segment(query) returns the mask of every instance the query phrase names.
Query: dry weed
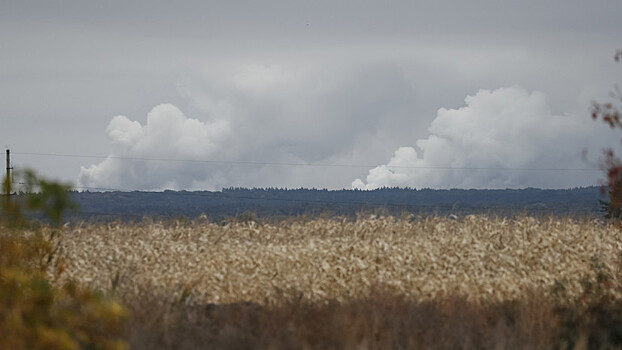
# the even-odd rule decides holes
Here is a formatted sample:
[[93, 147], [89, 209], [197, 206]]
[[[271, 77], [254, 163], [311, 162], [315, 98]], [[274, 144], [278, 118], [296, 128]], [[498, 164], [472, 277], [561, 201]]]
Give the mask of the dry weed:
[[224, 226], [209, 222], [177, 223], [147, 222], [136, 224], [83, 225], [67, 228], [57, 257], [65, 262], [64, 278], [72, 278], [88, 286], [116, 293], [123, 300], [166, 302], [176, 301], [195, 304], [249, 301], [265, 304], [272, 304], [289, 297], [312, 302], [335, 300], [341, 301], [367, 297], [376, 288], [381, 287], [412, 299], [423, 300], [459, 295], [470, 301], [499, 301], [517, 299], [533, 291], [550, 290], [561, 280], [569, 297], [581, 292], [580, 279], [589, 274], [592, 258], [597, 256], [604, 272], [612, 275], [617, 285], [617, 270], [622, 241], [621, 230], [598, 222], [563, 219], [536, 219], [527, 217], [514, 219], [468, 216], [457, 220], [435, 217], [413, 219], [388, 217], [372, 217], [351, 221], [339, 219], [323, 219], [266, 224], [230, 222]]

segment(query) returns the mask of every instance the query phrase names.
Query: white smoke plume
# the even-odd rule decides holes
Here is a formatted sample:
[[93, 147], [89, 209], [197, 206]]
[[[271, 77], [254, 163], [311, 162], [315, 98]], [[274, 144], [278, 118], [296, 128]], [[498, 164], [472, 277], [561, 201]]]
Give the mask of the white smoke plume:
[[153, 159], [154, 155], [161, 159], [189, 160], [214, 158], [221, 150], [222, 140], [229, 136], [230, 128], [226, 120], [214, 120], [207, 123], [187, 117], [176, 107], [170, 104], [162, 104], [153, 108], [147, 115], [147, 123], [143, 125], [124, 116], [116, 116], [110, 122], [106, 130], [112, 147], [109, 157], [98, 164], [81, 168], [78, 179], [78, 188], [96, 188], [103, 187], [117, 189], [181, 189], [192, 188], [198, 182], [208, 178], [208, 173], [203, 166], [186, 162], [143, 160], [141, 158]]
[[527, 187], [560, 188], [596, 184], [600, 173], [592, 171], [557, 170], [541, 170], [555, 168], [559, 169], [594, 168], [582, 158], [582, 149], [594, 145], [598, 128], [603, 128], [585, 116], [559, 116], [552, 113], [547, 103], [545, 94], [538, 92], [529, 92], [520, 87], [510, 87], [494, 90], [481, 90], [474, 95], [465, 98], [466, 106], [458, 109], [439, 109], [429, 129], [430, 135], [415, 142], [416, 147], [399, 147], [388, 163], [370, 170], [365, 182], [358, 178], [351, 184], [354, 189], [373, 189], [381, 187], [444, 188], [514, 188]]
[[[398, 141], [387, 147], [387, 139], [369, 132], [371, 127], [390, 133], [382, 127], [383, 111], [401, 100], [391, 99], [392, 93], [388, 93], [383, 100], [344, 98], [344, 104], [330, 105], [327, 101], [329, 94], [307, 99], [299, 97], [295, 89], [276, 88], [278, 84], [292, 85], [285, 78], [271, 79], [271, 84], [265, 85], [266, 70], [259, 70], [259, 75], [249, 73], [234, 81], [231, 96], [206, 95], [202, 120], [187, 117], [175, 105], [160, 104], [148, 112], [145, 125], [124, 116], [113, 117], [106, 130], [110, 143], [110, 155], [100, 163], [81, 168], [76, 187], [87, 189], [174, 190], [219, 189], [230, 186], [259, 187], [319, 187], [371, 189], [382, 187], [449, 188], [511, 188], [528, 187], [563, 188], [596, 184], [601, 172], [571, 171], [536, 171], [531, 169], [553, 168], [566, 169], [595, 167], [582, 159], [583, 148], [597, 152], [605, 146], [614, 144], [618, 139], [602, 132], [605, 128], [585, 115], [556, 115], [551, 112], [544, 94], [514, 87], [480, 91], [466, 98], [466, 106], [458, 109], [439, 109], [429, 128], [429, 137], [417, 140], [413, 146], [399, 147], [389, 162], [370, 170], [365, 180], [350, 181], [360, 174], [358, 168], [281, 166], [273, 164], [288, 163], [361, 164], [376, 151], [380, 155], [402, 143]], [[354, 95], [385, 96], [379, 91], [353, 88], [348, 91]], [[341, 121], [330, 117], [345, 115]], [[277, 92], [282, 90], [290, 91], [284, 95]]]
[[[309, 187], [340, 188], [349, 187], [352, 179], [360, 175], [360, 167], [346, 167], [296, 166], [296, 164], [362, 164], [374, 159], [372, 165], [381, 161], [384, 154], [400, 143], [387, 144], [386, 139], [400, 139], [395, 131], [413, 128], [410, 116], [418, 103], [409, 93], [409, 85], [402, 69], [389, 64], [365, 64], [316, 69], [249, 64], [232, 64], [215, 73], [211, 71], [179, 81], [178, 88], [183, 109], [191, 109], [197, 119], [188, 118], [173, 105], [160, 105], [151, 110], [144, 125], [121, 115], [112, 119], [107, 129], [111, 150], [108, 158], [98, 164], [82, 167], [77, 182], [80, 187], [143, 190], [180, 189], [188, 190], [209, 189], [219, 190], [224, 187]], [[225, 162], [196, 162], [146, 161], [120, 158], [134, 158], [196, 160], [221, 160]]]

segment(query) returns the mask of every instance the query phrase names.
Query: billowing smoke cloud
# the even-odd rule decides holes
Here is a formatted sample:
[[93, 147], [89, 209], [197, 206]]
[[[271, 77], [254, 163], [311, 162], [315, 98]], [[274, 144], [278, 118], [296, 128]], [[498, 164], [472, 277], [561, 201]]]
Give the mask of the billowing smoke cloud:
[[[418, 140], [411, 146], [397, 148], [389, 162], [370, 170], [365, 180], [351, 180], [362, 175], [358, 167], [312, 167], [291, 165], [312, 163], [331, 164], [379, 164], [389, 151], [401, 144], [408, 144], [407, 130], [420, 137], [424, 128], [403, 122], [405, 113], [414, 114], [408, 96], [397, 92], [407, 90], [400, 72], [382, 67], [368, 72], [376, 84], [347, 79], [322, 85], [327, 79], [317, 79], [317, 92], [309, 94], [297, 85], [310, 77], [293, 75], [286, 70], [253, 66], [219, 81], [228, 88], [217, 90], [204, 85], [201, 94], [191, 92], [199, 107], [196, 112], [202, 119], [189, 118], [178, 108], [169, 104], [158, 105], [149, 112], [144, 125], [123, 116], [113, 117], [106, 130], [110, 143], [110, 155], [100, 163], [80, 168], [77, 187], [142, 190], [183, 189], [218, 189], [229, 186], [260, 187], [315, 187], [372, 189], [380, 187], [453, 188], [505, 188], [528, 187], [561, 188], [594, 184], [601, 176], [600, 172], [537, 170], [532, 169], [567, 169], [595, 167], [582, 159], [582, 149], [597, 151], [618, 141], [602, 132], [605, 128], [585, 115], [556, 115], [551, 112], [544, 94], [515, 87], [481, 91], [466, 98], [466, 106], [458, 109], [439, 109], [429, 128], [429, 136]], [[386, 128], [390, 120], [395, 124]]]
[[[111, 149], [110, 156], [99, 164], [81, 168], [77, 186], [86, 187], [151, 190], [172, 189], [218, 189], [231, 186], [256, 187], [317, 187], [340, 188], [349, 187], [352, 179], [361, 174], [361, 167], [340, 167], [298, 166], [294, 164], [375, 164], [381, 162], [387, 150], [393, 149], [400, 142], [386, 143], [385, 139], [398, 140], [397, 132], [406, 128], [404, 120], [408, 120], [416, 104], [416, 97], [411, 94], [410, 86], [402, 69], [392, 64], [365, 64], [358, 66], [325, 68], [313, 70], [289, 66], [246, 64], [227, 66], [216, 73], [210, 71], [204, 76], [192, 76], [179, 82], [178, 91], [186, 102], [182, 101], [184, 111], [191, 111], [195, 119], [188, 118], [173, 105], [159, 105], [149, 113], [145, 125], [122, 116], [113, 118], [107, 129]], [[135, 158], [189, 160], [206, 160], [210, 162], [154, 161], [121, 158]], [[417, 122], [408, 121], [408, 130]]]
[[176, 107], [170, 104], [161, 104], [152, 109], [147, 116], [147, 123], [143, 125], [124, 116], [116, 116], [110, 122], [107, 128], [107, 132], [112, 148], [109, 157], [99, 164], [81, 168], [78, 180], [78, 187], [99, 187], [129, 189], [178, 189], [191, 188], [198, 182], [208, 178], [208, 173], [203, 166], [186, 162], [143, 160], [141, 158], [153, 159], [155, 155], [159, 159], [189, 160], [214, 158], [221, 150], [222, 141], [230, 135], [230, 129], [227, 120], [214, 120], [207, 123], [187, 117]]
[[581, 157], [582, 149], [596, 144], [593, 139], [598, 138], [594, 123], [586, 116], [564, 116], [554, 115], [547, 104], [546, 97], [542, 92], [529, 92], [519, 86], [493, 90], [482, 90], [465, 99], [466, 106], [458, 109], [439, 109], [429, 129], [430, 135], [415, 142], [416, 147], [399, 147], [387, 164], [379, 166], [369, 171], [365, 182], [356, 178], [351, 187], [361, 189], [373, 189], [382, 187], [445, 188], [507, 188], [530, 187], [557, 188], [594, 184], [600, 173], [591, 171], [559, 170], [560, 169], [593, 168]]

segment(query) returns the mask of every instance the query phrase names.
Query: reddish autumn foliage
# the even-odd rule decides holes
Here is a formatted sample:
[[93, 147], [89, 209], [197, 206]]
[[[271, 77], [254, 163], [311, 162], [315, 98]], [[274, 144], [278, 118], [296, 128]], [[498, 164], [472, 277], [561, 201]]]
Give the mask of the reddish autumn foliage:
[[[617, 157], [612, 149], [604, 149], [601, 161], [601, 166], [606, 174], [606, 180], [601, 189], [603, 194], [608, 192], [609, 198], [609, 203], [604, 203], [604, 209], [606, 212], [606, 217], [613, 218], [618, 218], [622, 217], [622, 161]], [[609, 102], [603, 103], [593, 102], [592, 107], [591, 115], [594, 120], [601, 120], [612, 128], [622, 128], [622, 124], [620, 114], [620, 107], [619, 103], [622, 103], [622, 93], [617, 86], [611, 95], [615, 102]], [[614, 56], [614, 60], [619, 63], [622, 58], [622, 50], [617, 50]]]

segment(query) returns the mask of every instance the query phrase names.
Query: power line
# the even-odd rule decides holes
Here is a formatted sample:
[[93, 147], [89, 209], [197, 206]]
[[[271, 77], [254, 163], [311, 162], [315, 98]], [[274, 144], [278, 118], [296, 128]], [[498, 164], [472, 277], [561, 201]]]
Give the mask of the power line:
[[[152, 158], [140, 157], [103, 156], [99, 155], [75, 154], [45, 153], [35, 152], [13, 152], [13, 154], [20, 155], [55, 157], [80, 158], [111, 159], [139, 161], [179, 162], [213, 164], [259, 165], [278, 166], [296, 166], [319, 167], [365, 168], [375, 168], [380, 165], [349, 164], [327, 163], [310, 163], [276, 162], [245, 161], [197, 159]], [[546, 168], [524, 167], [466, 167], [444, 166], [411, 166], [383, 165], [390, 169], [420, 169], [443, 170], [489, 170], [512, 171], [562, 171], [601, 172], [603, 169], [593, 168]]]
[[[461, 205], [449, 203], [436, 203], [431, 205], [408, 203], [396, 203], [377, 201], [337, 201], [333, 200], [262, 197], [233, 195], [222, 192], [211, 192], [207, 191], [197, 192], [182, 191], [184, 192], [171, 192], [176, 195], [187, 196], [200, 196], [221, 199], [262, 201], [296, 202], [308, 204], [325, 205], [342, 205], [364, 207], [384, 207], [417, 209], [429, 212], [453, 206], [456, 211], [482, 210], [493, 212], [502, 212], [506, 211], [517, 212], [523, 211], [528, 212], [554, 212], [559, 210], [554, 208], [537, 208], [519, 205], [504, 207], [493, 205], [471, 205], [465, 204]], [[148, 161], [181, 162], [234, 164], [257, 165], [298, 166], [341, 167], [376, 167], [371, 165], [345, 164], [297, 163], [242, 161], [208, 160], [156, 158], [128, 157], [117, 157], [93, 155], [25, 152], [14, 152], [14, 154], [53, 157], [91, 158], [105, 159], [109, 158], [114, 159]], [[579, 168], [507, 168], [485, 167], [427, 167], [405, 166], [389, 166], [389, 168], [420, 169], [469, 170], [504, 170], [527, 171], [602, 171], [601, 169]], [[104, 191], [132, 192], [137, 190], [129, 189], [80, 186], [73, 189]], [[121, 213], [99, 212], [82, 212], [87, 215], [126, 215]], [[595, 212], [594, 210], [585, 208], [577, 208], [572, 212]], [[139, 216], [136, 214], [129, 214], [133, 216]], [[22, 182], [18, 184], [26, 184]]]

